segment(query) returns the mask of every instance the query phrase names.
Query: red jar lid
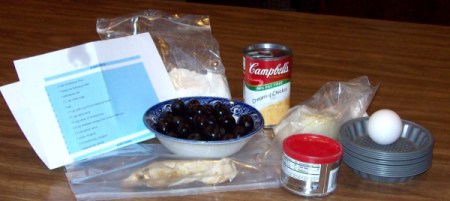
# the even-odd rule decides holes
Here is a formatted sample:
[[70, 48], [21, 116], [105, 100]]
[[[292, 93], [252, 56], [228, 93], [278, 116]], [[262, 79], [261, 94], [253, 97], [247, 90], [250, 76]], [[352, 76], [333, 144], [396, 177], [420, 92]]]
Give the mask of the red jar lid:
[[341, 159], [342, 153], [342, 147], [340, 143], [333, 139], [322, 135], [312, 134], [295, 134], [286, 138], [283, 142], [283, 149], [285, 154], [294, 159], [303, 162], [307, 163], [320, 164], [326, 164], [335, 162]]

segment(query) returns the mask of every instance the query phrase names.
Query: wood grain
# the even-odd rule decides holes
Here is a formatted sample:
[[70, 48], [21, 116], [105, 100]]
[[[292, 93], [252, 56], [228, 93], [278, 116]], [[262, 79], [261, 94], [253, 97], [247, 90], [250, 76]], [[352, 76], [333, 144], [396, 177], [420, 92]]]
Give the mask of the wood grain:
[[[292, 48], [294, 55], [294, 66], [291, 99], [293, 105], [305, 100], [314, 94], [327, 81], [344, 81], [361, 76], [368, 76], [373, 83], [380, 83], [380, 87], [368, 111], [370, 113], [382, 108], [388, 108], [398, 112], [402, 118], [419, 123], [431, 131], [436, 141], [433, 156], [433, 163], [430, 170], [409, 182], [397, 184], [385, 184], [363, 180], [356, 175], [345, 165], [341, 168], [336, 192], [318, 200], [394, 200], [399, 201], [422, 200], [447, 200], [450, 196], [450, 61], [450, 27], [382, 21], [278, 11], [184, 3], [175, 1], [161, 1], [141, 0], [117, 1], [77, 0], [43, 1], [20, 0], [3, 3], [0, 9], [0, 85], [4, 85], [18, 80], [12, 60], [24, 58], [81, 44], [99, 39], [95, 29], [96, 19], [100, 17], [115, 17], [148, 9], [155, 9], [171, 12], [210, 15], [213, 33], [220, 45], [222, 61], [226, 67], [226, 73], [233, 98], [242, 98], [242, 74], [241, 70], [242, 50], [247, 45], [260, 42], [269, 42], [280, 43]], [[0, 100], [0, 200], [75, 200], [62, 168], [50, 171], [42, 163], [32, 149], [15, 121], [4, 100]], [[261, 190], [229, 192], [178, 197], [168, 197], [149, 200], [298, 200], [303, 198], [288, 192], [281, 188]]]

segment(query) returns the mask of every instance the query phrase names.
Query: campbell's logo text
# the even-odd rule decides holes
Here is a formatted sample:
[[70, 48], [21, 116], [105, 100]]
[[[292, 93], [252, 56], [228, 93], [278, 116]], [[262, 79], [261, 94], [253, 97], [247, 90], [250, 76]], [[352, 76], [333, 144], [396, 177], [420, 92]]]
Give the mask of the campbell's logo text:
[[284, 64], [281, 63], [277, 64], [277, 66], [273, 68], [257, 68], [259, 67], [259, 63], [250, 63], [249, 68], [249, 72], [250, 74], [266, 76], [267, 78], [271, 76], [277, 75], [284, 74], [289, 72], [289, 62], [285, 62]]

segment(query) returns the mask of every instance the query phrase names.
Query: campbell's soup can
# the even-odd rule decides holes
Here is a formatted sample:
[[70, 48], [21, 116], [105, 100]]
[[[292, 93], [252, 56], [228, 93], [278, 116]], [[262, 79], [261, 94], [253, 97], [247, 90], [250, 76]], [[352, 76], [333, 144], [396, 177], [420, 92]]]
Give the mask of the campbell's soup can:
[[290, 107], [291, 76], [292, 68], [292, 53], [290, 49], [284, 45], [268, 43], [262, 43], [260, 44], [251, 45], [243, 49], [244, 54], [243, 59], [243, 71], [244, 75], [243, 86], [243, 94], [244, 102], [258, 109], [263, 115], [266, 127], [270, 127], [276, 125], [281, 119]]

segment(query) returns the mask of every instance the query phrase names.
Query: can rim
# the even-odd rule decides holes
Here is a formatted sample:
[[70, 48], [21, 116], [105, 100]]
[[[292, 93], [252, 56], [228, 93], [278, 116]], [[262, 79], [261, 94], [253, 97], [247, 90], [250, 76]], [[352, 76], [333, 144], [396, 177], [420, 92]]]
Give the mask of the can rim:
[[275, 59], [287, 57], [292, 55], [292, 50], [288, 47], [287, 46], [275, 43], [260, 43], [256, 44], [250, 45], [243, 49], [243, 52], [245, 56], [248, 56], [248, 52], [253, 51], [259, 49], [275, 49], [280, 50], [286, 52], [286, 55], [284, 55], [279, 57], [275, 57], [272, 59]]
[[283, 149], [285, 154], [294, 159], [304, 162], [308, 163], [321, 164], [327, 164], [336, 162], [340, 160], [342, 156], [343, 149], [341, 144], [337, 141], [329, 137], [321, 135], [316, 134], [304, 133], [299, 134], [295, 134], [288, 137], [283, 141]]

